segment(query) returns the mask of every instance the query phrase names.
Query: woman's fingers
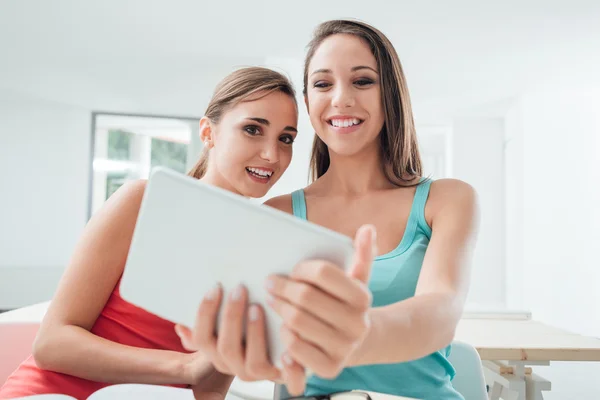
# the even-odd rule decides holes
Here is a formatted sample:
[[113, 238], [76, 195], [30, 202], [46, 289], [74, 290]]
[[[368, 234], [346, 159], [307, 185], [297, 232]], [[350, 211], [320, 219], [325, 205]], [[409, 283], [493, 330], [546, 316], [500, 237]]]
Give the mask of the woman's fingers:
[[308, 366], [319, 376], [326, 379], [334, 379], [341, 371], [344, 367], [339, 361], [329, 356], [319, 348], [312, 344], [307, 342], [301, 338], [291, 330], [284, 326], [281, 330], [281, 340], [285, 343], [288, 355], [297, 363], [304, 366]]
[[247, 290], [244, 286], [238, 285], [230, 294], [225, 302], [223, 312], [221, 316], [217, 345], [217, 350], [223, 361], [231, 370], [243, 380], [249, 380], [250, 378], [245, 370], [244, 331], [244, 326], [246, 318], [247, 300], [248, 295]]
[[286, 302], [282, 299], [272, 298], [269, 304], [282, 318], [285, 326], [304, 340], [312, 344], [323, 352], [335, 358], [342, 358], [346, 356], [348, 348], [352, 341], [348, 336], [346, 332], [340, 332], [329, 325], [324, 323], [306, 311]]
[[206, 351], [212, 351], [216, 348], [217, 338], [215, 335], [216, 329], [217, 317], [220, 309], [223, 293], [222, 287], [220, 285], [216, 285], [213, 289], [206, 294], [198, 309], [193, 334], [193, 341], [197, 349], [202, 349]]
[[266, 324], [263, 308], [256, 304], [254, 304], [249, 307], [248, 314], [246, 344], [246, 371], [251, 377], [276, 381], [281, 379], [281, 374], [279, 370], [271, 364], [268, 352], [268, 340], [266, 330]]
[[370, 310], [372, 298], [367, 285], [376, 250], [376, 240], [374, 227], [366, 225], [360, 228], [356, 235], [354, 261], [348, 271], [344, 271], [341, 267], [324, 260], [315, 260], [299, 263], [289, 277], [271, 276], [267, 282], [267, 288], [272, 296], [269, 302], [271, 307], [282, 317], [284, 324], [281, 333], [289, 356], [298, 363], [324, 378], [335, 378], [345, 366], [348, 358], [360, 346], [370, 329]]
[[[353, 339], [363, 334], [365, 321], [363, 314], [369, 309], [357, 308], [306, 282], [280, 276], [272, 276], [270, 280], [269, 290], [272, 295], [274, 309], [284, 320], [287, 325], [292, 327], [299, 333], [306, 337], [300, 330], [306, 330], [309, 326], [312, 331], [306, 335], [321, 335], [328, 331], [336, 335]], [[355, 296], [362, 296], [364, 304], [370, 304], [370, 294], [365, 286]], [[318, 321], [323, 327], [317, 327], [314, 321], [307, 321], [309, 315]], [[343, 276], [339, 280], [350, 280], [350, 278]], [[282, 302], [295, 306], [291, 308], [280, 302]]]
[[193, 332], [188, 327], [178, 324], [176, 324], [174, 328], [176, 333], [180, 339], [184, 348], [189, 351], [196, 351], [197, 347], [193, 341]]
[[[348, 304], [352, 308], [363, 310], [368, 309], [371, 304], [371, 295], [366, 285], [358, 279], [350, 276], [339, 267], [329, 262], [322, 260], [310, 260], [298, 264], [288, 278], [296, 282], [302, 282], [310, 286], [318, 289], [341, 302]], [[278, 276], [270, 276], [267, 282], [267, 288], [278, 283], [270, 281]], [[305, 293], [301, 300], [304, 304], [307, 297]], [[296, 293], [295, 296], [302, 296], [304, 293]]]
[[355, 250], [353, 264], [349, 270], [348, 275], [353, 278], [358, 280], [366, 285], [369, 281], [372, 265], [377, 252], [377, 245], [376, 230], [374, 226], [370, 225], [362, 225], [357, 231], [355, 237]]
[[305, 369], [292, 358], [289, 353], [284, 353], [282, 357], [283, 373], [283, 378], [288, 392], [293, 396], [300, 396], [305, 392], [306, 380]]
[[[182, 342], [184, 348], [191, 351], [198, 351], [207, 356], [218, 371], [227, 374], [236, 374], [240, 379], [249, 381], [258, 380], [268, 380], [284, 383], [297, 393], [301, 393], [304, 389], [305, 381], [304, 368], [297, 363], [292, 361], [286, 364], [285, 371], [281, 371], [272, 364], [268, 352], [268, 341], [265, 316], [264, 311], [261, 306], [254, 304], [248, 307], [248, 293], [246, 288], [241, 285], [235, 289], [225, 298], [223, 289], [219, 285], [205, 296], [199, 307], [193, 330], [183, 325], [176, 325], [175, 330]], [[217, 336], [216, 332], [217, 320], [219, 327]], [[219, 319], [219, 310], [223, 309]]]

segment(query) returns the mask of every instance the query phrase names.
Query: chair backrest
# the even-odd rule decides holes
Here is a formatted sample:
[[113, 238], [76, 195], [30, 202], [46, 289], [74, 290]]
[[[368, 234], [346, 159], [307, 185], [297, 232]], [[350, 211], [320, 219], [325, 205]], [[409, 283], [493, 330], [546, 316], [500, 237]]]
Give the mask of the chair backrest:
[[477, 351], [470, 345], [464, 342], [454, 341], [452, 344], [449, 360], [456, 370], [456, 374], [452, 382], [455, 389], [467, 400], [487, 400], [488, 398], [481, 360]]
[[291, 397], [288, 391], [287, 390], [285, 385], [277, 384], [276, 384], [274, 388], [273, 400], [282, 400], [287, 399]]

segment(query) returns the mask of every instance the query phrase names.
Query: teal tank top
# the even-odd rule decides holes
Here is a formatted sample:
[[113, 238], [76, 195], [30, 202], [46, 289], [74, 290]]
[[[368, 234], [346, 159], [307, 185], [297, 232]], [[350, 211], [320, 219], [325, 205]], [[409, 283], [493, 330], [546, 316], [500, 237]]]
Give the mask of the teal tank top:
[[[307, 379], [306, 396], [312, 396], [350, 390], [365, 390], [426, 400], [465, 400], [451, 385], [455, 371], [448, 358], [452, 346], [448, 347], [417, 360], [402, 363], [369, 365], [345, 368], [337, 378], [330, 380], [312, 376]], [[425, 220], [424, 211], [431, 183], [429, 179], [421, 182], [417, 187], [404, 235], [397, 247], [389, 253], [376, 257], [372, 270], [369, 285], [373, 298], [373, 307], [384, 306], [404, 300], [414, 296], [418, 279], [426, 250], [431, 236], [431, 229]], [[292, 192], [293, 215], [307, 220], [306, 204], [303, 189]]]

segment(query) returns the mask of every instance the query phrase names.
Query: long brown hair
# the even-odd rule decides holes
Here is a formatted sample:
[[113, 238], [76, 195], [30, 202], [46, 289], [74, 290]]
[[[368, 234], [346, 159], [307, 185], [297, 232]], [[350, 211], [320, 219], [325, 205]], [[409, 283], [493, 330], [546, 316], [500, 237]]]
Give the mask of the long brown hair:
[[[225, 77], [217, 86], [209, 103], [205, 112], [205, 116], [213, 123], [217, 124], [226, 111], [237, 104], [244, 101], [254, 95], [260, 93], [263, 97], [273, 92], [281, 92], [291, 97], [296, 104], [295, 91], [292, 84], [289, 79], [280, 73], [270, 69], [262, 67], [245, 67], [237, 70]], [[209, 152], [207, 148], [204, 148], [198, 161], [194, 167], [189, 171], [187, 175], [200, 179], [207, 171]]]
[[[384, 172], [389, 181], [397, 185], [404, 185], [422, 176], [422, 165], [418, 148], [411, 104], [407, 84], [399, 58], [393, 45], [385, 35], [375, 28], [362, 22], [347, 20], [332, 20], [322, 23], [317, 27], [309, 44], [304, 66], [304, 81], [303, 94], [307, 95], [308, 67], [313, 57], [322, 42], [327, 38], [336, 34], [344, 34], [353, 35], [365, 41], [369, 46], [376, 61], [380, 76], [381, 98], [385, 119], [383, 128], [379, 135], [380, 141], [380, 149]], [[327, 145], [315, 134], [312, 150], [310, 165], [311, 181], [321, 177], [328, 169], [331, 162]]]

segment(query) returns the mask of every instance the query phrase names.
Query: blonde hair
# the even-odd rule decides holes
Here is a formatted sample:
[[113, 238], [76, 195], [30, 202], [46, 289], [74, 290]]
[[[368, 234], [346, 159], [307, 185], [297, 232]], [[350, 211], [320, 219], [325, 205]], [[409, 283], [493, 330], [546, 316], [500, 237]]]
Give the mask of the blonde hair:
[[[295, 91], [292, 84], [289, 79], [280, 73], [264, 67], [245, 67], [237, 70], [225, 77], [217, 86], [209, 103], [205, 112], [205, 116], [213, 123], [217, 124], [228, 109], [256, 94], [264, 94], [262, 97], [274, 92], [281, 92], [291, 97], [296, 104]], [[208, 166], [208, 161], [209, 153], [207, 148], [204, 148], [198, 161], [194, 167], [189, 171], [187, 175], [199, 179], [205, 174]]]

